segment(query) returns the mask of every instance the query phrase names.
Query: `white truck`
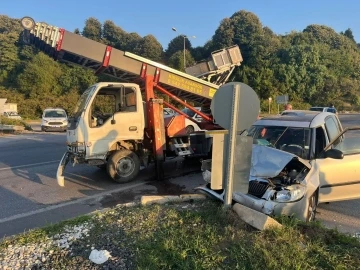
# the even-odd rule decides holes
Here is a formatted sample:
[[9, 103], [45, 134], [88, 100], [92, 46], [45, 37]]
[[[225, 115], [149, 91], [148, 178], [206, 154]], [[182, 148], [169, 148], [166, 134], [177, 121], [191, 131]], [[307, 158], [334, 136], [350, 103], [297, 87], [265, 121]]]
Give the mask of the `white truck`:
[[[69, 115], [67, 131], [67, 149], [59, 165], [57, 173], [58, 185], [64, 186], [63, 172], [67, 162], [93, 165], [106, 168], [109, 175], [115, 182], [124, 183], [133, 180], [137, 175], [140, 169], [140, 165], [146, 166], [150, 161], [155, 160], [157, 176], [160, 180], [163, 176], [162, 166], [165, 156], [183, 156], [208, 154], [211, 150], [211, 138], [206, 138], [204, 131], [188, 135], [185, 128], [185, 117], [200, 125], [202, 129], [223, 129], [213, 123], [212, 117], [196, 110], [183, 100], [189, 100], [202, 105], [209, 106], [214, 93], [230, 74], [234, 67], [240, 65], [242, 59], [239, 47], [235, 46], [215, 52], [211, 61], [205, 62], [212, 66], [207, 72], [212, 73], [208, 80], [216, 78], [216, 69], [219, 76], [216, 84], [176, 70], [131, 53], [122, 51], [86, 38], [68, 31], [42, 23], [35, 23], [30, 17], [26, 17], [21, 20], [24, 30], [22, 37], [25, 43], [34, 45], [58, 61], [74, 63], [94, 70], [96, 74], [103, 73], [122, 80], [122, 83], [114, 82], [101, 82], [89, 87], [82, 95], [73, 113]], [[154, 90], [166, 95], [200, 115], [205, 121], [199, 123], [171, 104], [156, 97]], [[164, 119], [163, 104], [180, 114]]]

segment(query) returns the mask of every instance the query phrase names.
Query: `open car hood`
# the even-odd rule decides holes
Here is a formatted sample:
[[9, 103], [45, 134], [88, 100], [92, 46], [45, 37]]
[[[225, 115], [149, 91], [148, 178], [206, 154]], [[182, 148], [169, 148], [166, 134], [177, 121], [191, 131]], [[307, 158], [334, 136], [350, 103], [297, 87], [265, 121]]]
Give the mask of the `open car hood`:
[[281, 172], [287, 165], [292, 159], [296, 159], [310, 169], [311, 167], [309, 161], [303, 159], [293, 154], [279, 150], [277, 149], [262, 145], [253, 144], [252, 153], [252, 162], [250, 173], [250, 178], [257, 177], [274, 177], [278, 176]]

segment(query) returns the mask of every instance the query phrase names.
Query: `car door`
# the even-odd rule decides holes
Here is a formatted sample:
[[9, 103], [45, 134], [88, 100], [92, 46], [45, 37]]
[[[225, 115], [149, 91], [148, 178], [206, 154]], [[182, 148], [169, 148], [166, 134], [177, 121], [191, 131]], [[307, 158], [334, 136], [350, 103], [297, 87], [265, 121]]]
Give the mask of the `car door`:
[[344, 156], [341, 158], [330, 158], [332, 157], [319, 158], [315, 161], [319, 174], [319, 202], [328, 202], [344, 200], [356, 199], [360, 198], [360, 127], [352, 127], [346, 129], [331, 141], [324, 151], [325, 155], [328, 150], [335, 149], [341, 151]]

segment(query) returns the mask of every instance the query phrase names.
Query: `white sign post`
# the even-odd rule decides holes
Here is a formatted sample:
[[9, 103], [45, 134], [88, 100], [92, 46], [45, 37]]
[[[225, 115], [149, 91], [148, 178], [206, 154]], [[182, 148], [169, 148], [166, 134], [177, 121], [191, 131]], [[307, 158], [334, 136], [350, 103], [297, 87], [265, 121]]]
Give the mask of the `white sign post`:
[[269, 115], [271, 112], [271, 106], [272, 98], [270, 97], [268, 98], [269, 104]]

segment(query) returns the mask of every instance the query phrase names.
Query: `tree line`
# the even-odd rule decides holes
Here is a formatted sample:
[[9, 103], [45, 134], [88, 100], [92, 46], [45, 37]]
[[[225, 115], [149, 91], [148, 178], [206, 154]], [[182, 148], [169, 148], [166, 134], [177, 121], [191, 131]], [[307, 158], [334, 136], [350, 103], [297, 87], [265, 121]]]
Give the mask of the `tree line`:
[[[251, 86], [258, 94], [262, 101], [262, 110], [268, 111], [268, 98], [288, 94], [293, 107], [303, 109], [313, 106], [326, 106], [332, 103], [340, 110], [360, 110], [360, 49], [354, 38], [351, 29], [338, 33], [328, 26], [311, 24], [302, 31], [292, 31], [283, 35], [276, 34], [268, 27], [263, 25], [258, 17], [250, 12], [242, 10], [222, 20], [210, 40], [202, 46], [193, 47], [190, 40], [186, 39], [186, 67], [209, 57], [212, 51], [237, 44], [240, 48], [244, 60], [241, 66], [236, 68], [230, 80], [243, 82]], [[50, 106], [60, 106], [71, 112], [81, 93], [90, 85], [104, 79], [103, 75], [95, 76], [92, 71], [79, 67], [57, 62], [31, 46], [25, 45], [19, 39], [22, 29], [20, 20], [0, 15], [0, 97], [8, 98], [8, 102], [18, 102], [19, 113], [26, 117], [38, 118], [44, 108]], [[170, 41], [165, 50], [153, 35], [141, 36], [136, 33], [128, 33], [109, 19], [102, 23], [94, 17], [90, 17], [85, 22], [83, 29], [74, 29], [75, 33], [122, 50], [131, 52], [182, 71], [184, 70], [183, 49], [183, 36], [178, 36]], [[272, 110], [276, 111], [276, 106], [274, 102]]]

